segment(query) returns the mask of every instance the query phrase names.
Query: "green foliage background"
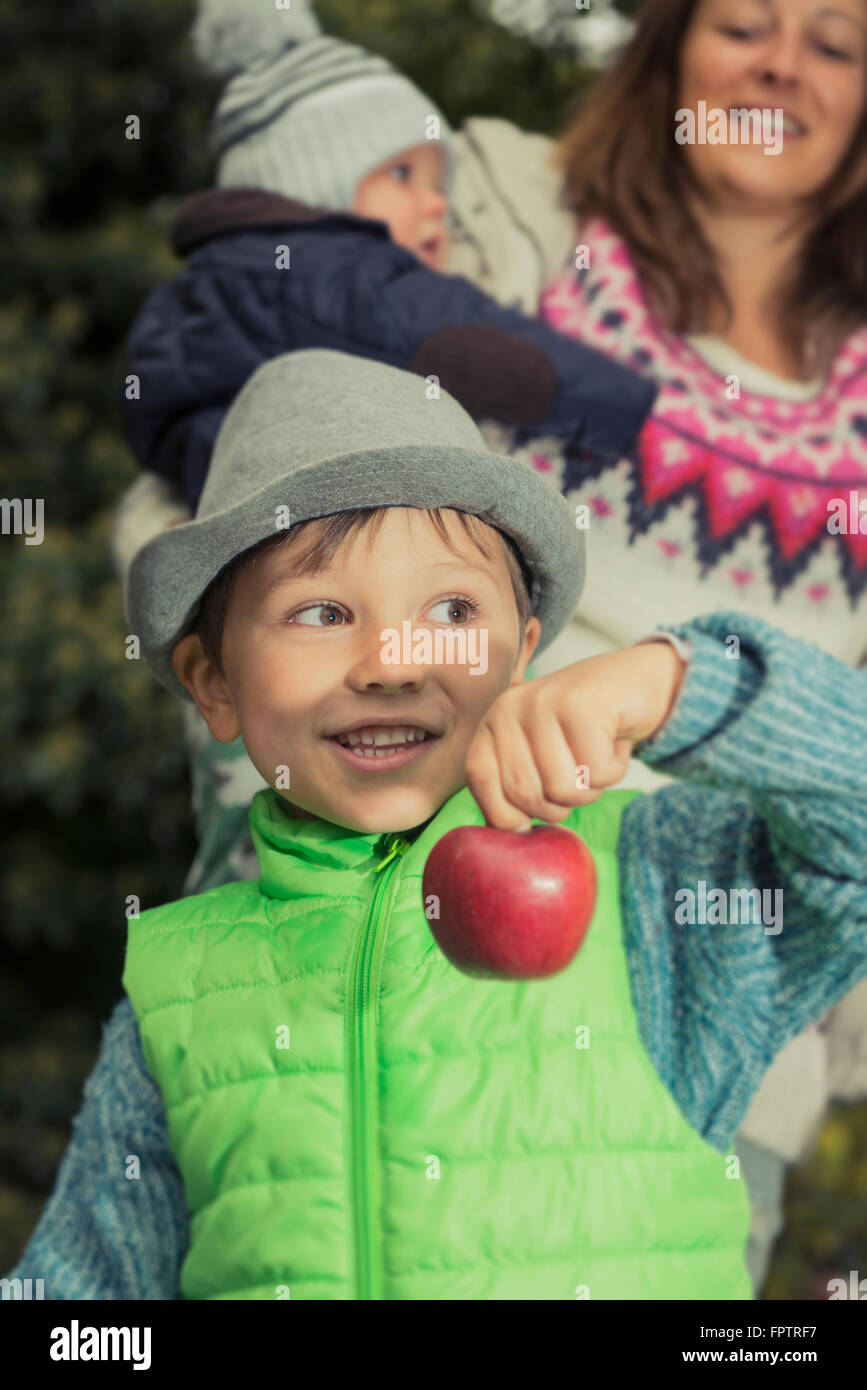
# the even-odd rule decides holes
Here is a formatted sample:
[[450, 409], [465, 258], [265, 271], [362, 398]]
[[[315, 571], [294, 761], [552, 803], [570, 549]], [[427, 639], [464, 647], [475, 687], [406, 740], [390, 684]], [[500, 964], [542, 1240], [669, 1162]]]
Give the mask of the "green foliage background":
[[[12, 1266], [35, 1224], [69, 1137], [104, 1022], [120, 995], [128, 894], [147, 907], [178, 896], [195, 849], [179, 709], [139, 662], [125, 660], [122, 598], [108, 548], [113, 507], [137, 472], [121, 438], [119, 406], [123, 339], [146, 293], [177, 268], [165, 238], [177, 199], [211, 181], [206, 127], [217, 88], [197, 71], [187, 40], [193, 0], [43, 0], [31, 6], [0, 0], [0, 486], [4, 497], [44, 497], [46, 529], [42, 546], [26, 546], [21, 537], [0, 536], [0, 584], [4, 598], [0, 643], [0, 783], [2, 906], [0, 925], [0, 1273]], [[466, 0], [322, 0], [317, 9], [325, 30], [380, 51], [436, 99], [456, 126], [467, 115], [502, 115], [526, 129], [555, 133], [567, 108], [593, 79], [569, 53], [546, 54], [497, 28]], [[811, 1161], [790, 1179], [789, 1232], [780, 1244], [767, 1289], [774, 1298], [823, 1297], [825, 1275], [867, 1265], [867, 1107], [836, 1107]], [[128, 115], [141, 117], [141, 139], [125, 138]]]

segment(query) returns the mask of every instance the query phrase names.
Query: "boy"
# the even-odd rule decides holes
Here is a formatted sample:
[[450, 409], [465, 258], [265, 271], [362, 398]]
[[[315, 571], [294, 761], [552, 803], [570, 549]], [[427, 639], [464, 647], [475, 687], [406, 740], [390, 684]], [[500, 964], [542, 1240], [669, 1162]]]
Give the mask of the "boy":
[[[342, 354], [307, 352], [278, 357], [255, 372], [223, 425], [196, 521], [163, 533], [138, 554], [129, 579], [130, 620], [150, 666], [167, 687], [195, 702], [218, 741], [240, 736], [267, 785], [249, 811], [262, 875], [146, 912], [130, 923], [124, 987], [53, 1195], [13, 1277], [44, 1277], [46, 1298], [391, 1299], [748, 1299], [746, 1195], [729, 1142], [771, 1056], [867, 973], [867, 707], [864, 676], [757, 621], [724, 613], [523, 684], [527, 663], [569, 619], [583, 583], [583, 542], [564, 500], [522, 464], [489, 453], [468, 415], [447, 396], [429, 402], [417, 377]], [[465, 977], [440, 954], [425, 918], [421, 881], [427, 854], [446, 831], [464, 824], [519, 830], [540, 817], [562, 823], [590, 846], [599, 880], [594, 916], [576, 960], [551, 979], [513, 984]], [[467, 626], [487, 635], [487, 669], [389, 661], [389, 630]], [[623, 775], [632, 751], [699, 785], [602, 794]], [[706, 900], [754, 895], [774, 906], [762, 919], [703, 911]], [[291, 530], [274, 529], [289, 507]]]

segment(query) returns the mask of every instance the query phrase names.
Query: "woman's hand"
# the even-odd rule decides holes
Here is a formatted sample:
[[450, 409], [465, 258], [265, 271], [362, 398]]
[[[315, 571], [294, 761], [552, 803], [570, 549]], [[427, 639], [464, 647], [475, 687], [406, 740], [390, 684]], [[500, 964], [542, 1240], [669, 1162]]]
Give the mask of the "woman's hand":
[[686, 664], [668, 642], [651, 642], [575, 663], [559, 671], [504, 691], [491, 705], [469, 746], [465, 767], [467, 784], [490, 826], [507, 830], [528, 829], [532, 818], [553, 822], [564, 821], [572, 807], [597, 800], [603, 789], [623, 780], [634, 743], [654, 736], [668, 719], [678, 696]]

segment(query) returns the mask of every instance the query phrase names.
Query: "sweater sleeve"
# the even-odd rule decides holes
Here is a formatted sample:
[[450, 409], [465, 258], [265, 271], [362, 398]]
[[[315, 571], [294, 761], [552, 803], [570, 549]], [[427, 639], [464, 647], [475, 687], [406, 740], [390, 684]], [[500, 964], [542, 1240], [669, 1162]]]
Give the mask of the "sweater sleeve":
[[105, 1025], [95, 1068], [84, 1087], [84, 1102], [73, 1123], [73, 1134], [40, 1219], [16, 1266], [5, 1277], [42, 1279], [47, 1300], [174, 1300], [179, 1298], [179, 1272], [188, 1242], [188, 1218], [181, 1177], [170, 1149], [161, 1095], [144, 1062], [135, 1018], [128, 999], [122, 999]]
[[625, 813], [619, 852], [630, 973], [642, 1037], [660, 1075], [696, 1129], [725, 1150], [767, 1067], [783, 1046], [867, 976], [867, 681], [864, 674], [754, 618], [723, 612], [669, 630], [690, 643], [693, 652], [676, 708], [657, 738], [635, 749], [642, 761], [682, 781], [634, 800]]
[[[153, 292], [127, 339], [127, 373], [138, 379], [139, 393], [123, 402], [128, 441], [140, 464], [181, 484], [191, 505], [197, 501], [219, 424], [239, 389], [259, 364], [280, 353], [307, 348], [328, 348], [378, 360], [437, 380], [474, 417], [565, 439], [575, 451], [612, 461], [631, 450], [657, 394], [654, 382], [542, 322], [502, 306], [461, 277], [436, 273], [382, 234], [342, 225], [326, 230], [272, 228], [226, 234], [196, 251], [182, 275]], [[289, 268], [276, 268], [274, 246], [286, 242], [292, 251]]]

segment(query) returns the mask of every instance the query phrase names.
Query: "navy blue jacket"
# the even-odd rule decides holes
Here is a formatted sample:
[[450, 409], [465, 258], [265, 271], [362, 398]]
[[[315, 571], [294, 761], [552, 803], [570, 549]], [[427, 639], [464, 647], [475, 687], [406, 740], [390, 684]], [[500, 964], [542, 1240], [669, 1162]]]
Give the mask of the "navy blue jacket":
[[[464, 278], [436, 273], [392, 241], [385, 223], [316, 208], [255, 189], [231, 189], [195, 194], [181, 205], [172, 230], [173, 249], [188, 260], [184, 271], [149, 295], [127, 339], [127, 373], [139, 377], [139, 399], [123, 400], [128, 443], [142, 466], [176, 482], [194, 510], [205, 481], [212, 448], [225, 413], [245, 381], [261, 363], [282, 353], [303, 348], [333, 348], [432, 376], [478, 420], [492, 420], [538, 436], [558, 436], [579, 453], [610, 461], [629, 452], [656, 396], [656, 384], [590, 348], [492, 300]], [[289, 268], [277, 268], [280, 247], [289, 249]]]

